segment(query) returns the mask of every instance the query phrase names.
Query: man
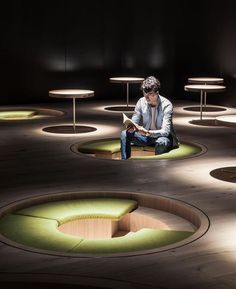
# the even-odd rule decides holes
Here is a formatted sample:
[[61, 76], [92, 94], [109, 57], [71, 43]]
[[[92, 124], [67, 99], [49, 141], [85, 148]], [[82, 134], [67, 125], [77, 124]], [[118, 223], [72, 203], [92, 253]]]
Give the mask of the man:
[[170, 101], [159, 94], [160, 85], [160, 81], [153, 76], [149, 76], [142, 83], [141, 87], [144, 96], [139, 99], [135, 107], [135, 111], [132, 117], [132, 121], [138, 126], [130, 126], [121, 133], [121, 159], [129, 159], [131, 155], [131, 143], [141, 146], [155, 146], [155, 154], [163, 154], [179, 146], [178, 140], [175, 134], [172, 122], [173, 107]]

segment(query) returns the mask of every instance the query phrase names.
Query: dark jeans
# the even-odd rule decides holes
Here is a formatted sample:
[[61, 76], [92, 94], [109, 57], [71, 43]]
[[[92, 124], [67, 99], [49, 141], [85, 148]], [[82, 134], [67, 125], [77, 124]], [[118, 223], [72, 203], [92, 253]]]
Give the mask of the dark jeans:
[[155, 154], [162, 154], [168, 152], [172, 147], [172, 140], [168, 137], [161, 137], [155, 138], [148, 136], [141, 135], [140, 133], [136, 132], [131, 133], [125, 130], [123, 130], [121, 134], [121, 158], [124, 160], [130, 158], [131, 154], [131, 142], [135, 145], [142, 146], [155, 146]]

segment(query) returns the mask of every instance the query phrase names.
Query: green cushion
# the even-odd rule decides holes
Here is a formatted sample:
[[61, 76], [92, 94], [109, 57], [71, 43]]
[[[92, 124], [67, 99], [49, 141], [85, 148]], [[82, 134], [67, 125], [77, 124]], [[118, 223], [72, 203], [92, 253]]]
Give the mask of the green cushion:
[[[116, 139], [117, 140], [99, 141], [95, 141], [86, 143], [79, 146], [79, 151], [83, 153], [93, 153], [104, 152], [115, 153], [120, 151], [120, 141]], [[133, 149], [137, 150], [141, 149], [154, 152], [154, 147], [150, 146], [141, 147], [135, 146], [133, 146]]]
[[125, 236], [111, 239], [99, 240], [85, 240], [79, 237], [75, 237], [70, 235], [64, 234], [57, 230], [58, 225], [56, 221], [42, 218], [17, 215], [10, 214], [0, 219], [0, 231], [5, 237], [23, 245], [35, 248], [60, 252], [81, 253], [116, 253], [131, 252], [143, 250], [147, 250], [162, 247], [182, 240], [192, 235], [193, 232], [160, 230], [154, 229], [143, 229], [135, 233], [129, 234]]
[[90, 142], [83, 144], [79, 147], [79, 151], [83, 153], [89, 153], [104, 152], [108, 152], [112, 153], [119, 152], [120, 150], [120, 141], [118, 140], [110, 140], [108, 141], [96, 141]]
[[64, 234], [57, 230], [58, 225], [57, 221], [53, 220], [46, 219], [33, 217], [23, 216], [10, 214], [0, 219], [0, 230], [1, 234], [10, 239], [16, 242], [30, 247], [42, 249], [62, 252], [66, 252], [70, 250], [74, 247], [78, 245], [82, 240], [81, 238], [72, 236], [70, 235]]
[[148, 250], [165, 246], [173, 243], [178, 242], [192, 235], [192, 232], [178, 231], [174, 231], [151, 229], [141, 229], [140, 231], [126, 235], [126, 236], [114, 238], [109, 240], [84, 240], [71, 250], [71, 252], [76, 253], [116, 253], [131, 252], [143, 250]]
[[146, 156], [140, 156], [132, 157], [129, 159], [138, 160], [146, 159], [149, 160], [155, 160], [170, 159], [174, 159], [183, 158], [189, 156], [195, 155], [201, 152], [201, 148], [199, 146], [182, 143], [181, 143], [179, 147], [168, 152], [160, 155]]
[[57, 220], [59, 224], [63, 224], [63, 223], [77, 219], [90, 218], [107, 218], [117, 220], [127, 213], [133, 211], [137, 206], [137, 202], [133, 200], [125, 199], [93, 198], [95, 199], [83, 199], [67, 200], [54, 202], [50, 202], [38, 205], [33, 206], [20, 210], [16, 212], [17, 214]]
[[[132, 146], [132, 150], [142, 150], [153, 151], [153, 156], [138, 156], [132, 157], [129, 159], [138, 160], [153, 160], [172, 159], [176, 159], [185, 157], [195, 155], [201, 152], [201, 147], [193, 144], [181, 143], [179, 147], [168, 152], [160, 155], [155, 155], [154, 152], [154, 146], [148, 146], [142, 147], [136, 146]], [[119, 152], [120, 150], [120, 139], [115, 139], [117, 140], [97, 141], [91, 142], [83, 144], [78, 148], [79, 151], [83, 153], [87, 153], [108, 152], [112, 153]]]
[[162, 247], [182, 240], [192, 235], [192, 232], [180, 231], [159, 230], [155, 229], [143, 229], [137, 232], [128, 234], [126, 236], [102, 240], [86, 240], [76, 236], [62, 233], [57, 229], [60, 224], [72, 220], [82, 218], [99, 218], [120, 219], [120, 217], [133, 210], [137, 207], [137, 201], [126, 199], [94, 198], [92, 199], [84, 199], [68, 200], [53, 202], [32, 206], [28, 208], [20, 210], [12, 214], [7, 215], [0, 219], [0, 233], [7, 238], [24, 245], [35, 248], [60, 252], [83, 253], [116, 253], [131, 252], [143, 250], [147, 250]]
[[29, 118], [37, 114], [37, 111], [23, 110], [21, 111], [0, 111], [0, 119], [9, 120], [13, 120]]

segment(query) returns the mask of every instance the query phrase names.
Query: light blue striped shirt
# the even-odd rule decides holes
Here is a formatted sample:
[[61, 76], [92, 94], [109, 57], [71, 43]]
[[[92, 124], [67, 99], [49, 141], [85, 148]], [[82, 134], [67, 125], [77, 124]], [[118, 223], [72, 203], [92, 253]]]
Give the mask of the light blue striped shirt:
[[[167, 137], [172, 136], [173, 140], [173, 147], [178, 146], [179, 143], [174, 130], [172, 120], [173, 110], [173, 106], [171, 102], [163, 96], [159, 95], [159, 102], [157, 108], [156, 106], [157, 111], [156, 126], [157, 130], [150, 130], [150, 133], [151, 137], [157, 138], [162, 136]], [[135, 111], [132, 117], [132, 120], [139, 125], [142, 125], [145, 129], [149, 130], [152, 120], [151, 108], [150, 104], [148, 104], [146, 99], [147, 98], [143, 97], [138, 100], [138, 101], [135, 107]]]

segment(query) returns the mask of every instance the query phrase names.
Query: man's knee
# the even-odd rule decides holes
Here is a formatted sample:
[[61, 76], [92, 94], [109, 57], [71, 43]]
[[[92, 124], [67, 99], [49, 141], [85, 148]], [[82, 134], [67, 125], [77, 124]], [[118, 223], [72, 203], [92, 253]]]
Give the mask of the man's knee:
[[131, 133], [126, 130], [123, 130], [121, 133], [121, 140], [124, 140], [128, 138], [128, 139], [132, 139], [134, 135], [133, 131], [132, 133]]
[[171, 143], [169, 138], [165, 137], [161, 137], [159, 138], [158, 138], [155, 144], [155, 153], [158, 154], [162, 154], [169, 151], [171, 146]]
[[170, 142], [169, 138], [165, 137], [161, 137], [157, 139], [156, 144], [156, 145], [161, 146], [169, 146], [170, 144]]

